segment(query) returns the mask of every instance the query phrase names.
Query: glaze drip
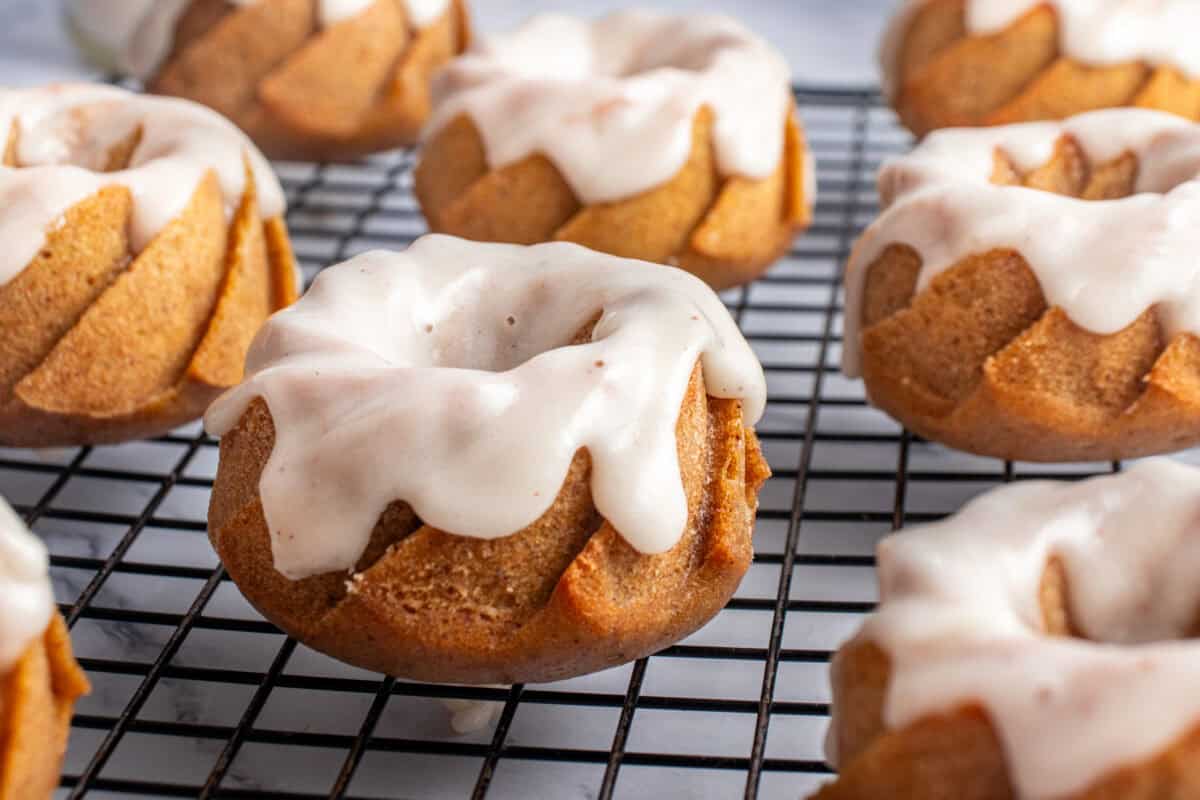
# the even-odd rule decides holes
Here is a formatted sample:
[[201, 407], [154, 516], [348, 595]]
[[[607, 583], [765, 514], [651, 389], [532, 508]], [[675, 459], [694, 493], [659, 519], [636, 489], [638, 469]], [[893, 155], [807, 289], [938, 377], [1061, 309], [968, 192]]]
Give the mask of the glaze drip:
[[[675, 426], [693, 366], [700, 359], [709, 395], [743, 400], [747, 425], [760, 418], [766, 401], [763, 369], [718, 297], [702, 281], [678, 269], [608, 256], [568, 243], [523, 246], [478, 243], [437, 235], [423, 237], [403, 253], [371, 252], [324, 271], [297, 305], [275, 315], [257, 335], [247, 359], [247, 381], [220, 397], [206, 415], [206, 426], [217, 436], [232, 430], [254, 397], [263, 397], [275, 422], [276, 440], [259, 485], [277, 571], [292, 579], [354, 567], [382, 510], [395, 499], [408, 502], [424, 522], [439, 529], [477, 538], [505, 537], [536, 521], [554, 501], [576, 451], [587, 447], [592, 459], [591, 489], [597, 509], [633, 547], [646, 554], [667, 551], [679, 540], [688, 514], [678, 465]], [[590, 342], [568, 346], [595, 319]]]
[[49, 560], [47, 552], [41, 541], [28, 531], [24, 523], [4, 500], [0, 497], [0, 675], [12, 667], [32, 642], [45, 631], [55, 608], [49, 576]]
[[[923, 258], [916, 291], [924, 290], [936, 276], [965, 257], [997, 249], [1012, 249], [1024, 256], [1052, 307], [1060, 307], [1076, 324], [1100, 334], [1117, 333], [1154, 305], [1169, 335], [1200, 330], [1200, 225], [1200, 126], [1163, 112], [1114, 108], [1085, 114], [1061, 122], [1035, 123], [980, 129], [951, 129], [932, 133], [913, 152], [885, 163], [878, 180], [883, 211], [855, 245], [846, 270], [846, 306], [843, 369], [850, 376], [859, 376], [862, 295], [868, 269], [890, 244], [908, 244]], [[1018, 168], [1029, 171], [1050, 160], [1056, 143], [1064, 136], [1073, 138], [1096, 165], [1130, 152], [1140, 161], [1134, 195], [1117, 200], [1089, 201], [1018, 186], [1001, 186], [990, 183], [996, 151], [1006, 154]]]
[[724, 16], [695, 14], [673, 16], [646, 11], [625, 11], [590, 21], [559, 15], [538, 15], [513, 32], [476, 40], [466, 54], [448, 65], [434, 80], [434, 113], [424, 135], [427, 139], [462, 113], [473, 119], [483, 139], [488, 163], [495, 170], [537, 153], [545, 156], [556, 165], [583, 204], [619, 200], [663, 184], [681, 170], [690, 152], [693, 117], [703, 105], [713, 109], [715, 157], [721, 174], [764, 179], [775, 170], [783, 154], [785, 119], [791, 108], [790, 70], [780, 55], [737, 22]]
[[[1200, 470], [1165, 460], [1141, 462], [1123, 474], [1074, 483], [1041, 481], [1017, 483], [975, 499], [949, 520], [904, 531], [881, 541], [877, 553], [881, 599], [878, 611], [867, 619], [858, 636], [881, 647], [890, 658], [892, 672], [884, 709], [886, 727], [896, 730], [925, 717], [972, 703], [982, 704], [1002, 743], [1019, 798], [1039, 799], [1072, 796], [1109, 772], [1155, 756], [1200, 721], [1200, 643], [1180, 639], [1193, 633], [1200, 609]], [[1052, 555], [1064, 563], [1074, 621], [1088, 639], [1050, 637], [1043, 633], [1038, 593], [1043, 573]]]
[[[23, 90], [0, 90], [0, 132], [17, 131], [16, 167], [0, 167], [0, 238], [6, 245], [0, 256], [0, 286], [24, 270], [44, 244], [46, 232], [74, 205], [110, 185], [126, 186], [134, 197], [129, 237], [134, 251], [140, 251], [159, 231], [185, 209], [200, 181], [211, 171], [217, 176], [229, 216], [237, 208], [245, 188], [247, 161], [253, 171], [261, 215], [266, 219], [284, 213], [284, 194], [266, 161], [242, 132], [218, 114], [190, 101], [139, 95], [115, 88], [78, 84]], [[103, 172], [111, 148], [141, 130], [127, 169]]]

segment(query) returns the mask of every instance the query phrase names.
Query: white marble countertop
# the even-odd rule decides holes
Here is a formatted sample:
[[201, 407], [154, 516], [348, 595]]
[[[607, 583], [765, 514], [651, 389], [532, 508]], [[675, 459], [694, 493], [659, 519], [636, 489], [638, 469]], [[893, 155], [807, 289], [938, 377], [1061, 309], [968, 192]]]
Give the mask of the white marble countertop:
[[[792, 64], [797, 81], [859, 85], [876, 82], [874, 58], [875, 42], [893, 0], [712, 0], [699, 4], [682, 0], [647, 0], [639, 4], [677, 10], [713, 10], [737, 15], [780, 48]], [[0, 0], [0, 83], [25, 84], [94, 76], [92, 70], [80, 61], [60, 25], [60, 3], [55, 0]], [[592, 14], [637, 3], [576, 0], [477, 0], [472, 4], [478, 29], [483, 32], [511, 27], [532, 13], [548, 10]]]

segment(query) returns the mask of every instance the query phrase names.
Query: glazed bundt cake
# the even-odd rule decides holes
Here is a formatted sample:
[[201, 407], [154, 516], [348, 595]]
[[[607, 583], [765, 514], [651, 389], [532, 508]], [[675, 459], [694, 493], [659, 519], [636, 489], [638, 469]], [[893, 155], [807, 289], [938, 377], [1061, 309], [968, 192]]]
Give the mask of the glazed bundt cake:
[[1021, 482], [976, 499], [952, 519], [889, 536], [877, 548], [880, 606], [832, 660], [833, 716], [826, 749], [840, 776], [814, 796], [819, 800], [1014, 800], [1181, 800], [1200, 796], [1200, 642], [1200, 590], [1195, 578], [1200, 562], [1200, 470], [1160, 459], [1138, 464], [1125, 473], [1077, 483]]
[[60, 767], [66, 748], [73, 708], [78, 697], [89, 691], [89, 684], [72, 654], [66, 626], [56, 610], [48, 572], [49, 562], [45, 547], [28, 530], [4, 500], [0, 498], [0, 800], [49, 800], [58, 784]]
[[700, 627], [723, 607], [749, 566], [757, 491], [769, 474], [750, 426], [764, 410], [765, 382], [761, 368], [721, 301], [700, 281], [676, 269], [599, 254], [568, 242], [523, 246], [474, 243], [434, 234], [401, 253], [372, 252], [322, 272], [301, 302], [269, 320], [250, 350], [247, 380], [215, 403], [205, 419], [210, 431], [223, 437], [209, 516], [210, 537], [226, 568], [247, 598], [270, 620], [312, 647], [361, 667], [423, 680], [475, 683], [550, 681], [623, 663], [654, 652]]
[[0, 267], [0, 445], [53, 446], [116, 441], [161, 433], [198, 417], [217, 394], [240, 379], [245, 352], [256, 329], [271, 312], [295, 299], [296, 274], [282, 218], [283, 194], [268, 165], [240, 132], [213, 112], [187, 101], [137, 96], [114, 88], [75, 85], [0, 92], [0, 127], [5, 141], [0, 178], [0, 237], [5, 242]]
[[844, 366], [848, 375], [863, 375], [870, 400], [918, 434], [977, 454], [1038, 461], [1108, 460], [1182, 449], [1200, 442], [1200, 225], [1200, 126], [1163, 112], [1122, 109], [1093, 112], [1062, 122], [936, 132], [912, 153], [886, 164], [879, 177], [883, 211], [855, 246], [847, 270]]
[[313, 160], [344, 160], [387, 148], [414, 143], [429, 112], [429, 79], [433, 72], [465, 47], [469, 37], [468, 17], [463, 0], [175, 0], [151, 3], [146, 0], [74, 0], [76, 27], [91, 50], [108, 50], [119, 68], [145, 81], [149, 91], [191, 99], [212, 107], [237, 123], [271, 157]]
[[734, 20], [712, 15], [673, 16], [630, 10], [589, 22], [558, 15], [537, 16], [513, 33], [482, 39], [434, 79], [434, 110], [415, 175], [415, 190], [431, 229], [476, 240], [530, 244], [553, 240], [572, 241], [606, 253], [680, 266], [720, 289], [752, 280], [781, 255], [810, 220], [816, 185], [814, 166], [793, 106], [788, 66], [776, 52]]
[[886, 34], [881, 56], [886, 88], [903, 123], [918, 135], [942, 127], [990, 125], [1061, 118], [1096, 109], [1127, 106], [1169, 111], [1194, 120], [1200, 119], [1200, 49], [1195, 46], [1200, 24], [1200, 5], [1191, 0], [1105, 0], [1078, 2], [1071, 0], [907, 0]]

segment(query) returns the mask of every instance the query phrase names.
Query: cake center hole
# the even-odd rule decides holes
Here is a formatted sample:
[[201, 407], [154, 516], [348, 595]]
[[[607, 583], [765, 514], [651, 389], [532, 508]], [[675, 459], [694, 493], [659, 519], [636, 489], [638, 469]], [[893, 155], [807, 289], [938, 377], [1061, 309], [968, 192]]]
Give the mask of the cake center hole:
[[1022, 168], [1019, 160], [1001, 147], [994, 152], [993, 169], [990, 179], [993, 184], [1025, 187], [1090, 201], [1114, 200], [1129, 196], [1135, 192], [1139, 166], [1137, 157], [1132, 153], [1126, 153], [1112, 160], [1101, 162], [1091, 159], [1074, 138], [1066, 136], [1059, 139], [1049, 160], [1032, 169]]
[[4, 150], [6, 166], [25, 167], [69, 165], [97, 172], [112, 172], [130, 168], [135, 150], [142, 141], [143, 129], [140, 123], [129, 118], [117, 103], [98, 102], [69, 109], [50, 115], [28, 128], [13, 124]]
[[579, 323], [578, 317], [571, 319], [551, 319], [549, 315], [533, 313], [530, 309], [497, 312], [490, 320], [477, 316], [469, 320], [445, 319], [421, 325], [419, 334], [424, 340], [424, 356], [417, 359], [427, 366], [455, 369], [467, 369], [491, 372], [505, 372], [516, 368], [539, 355], [560, 348], [589, 341], [598, 315]]
[[1162, 570], [1123, 569], [1114, 562], [1105, 566], [1106, 575], [1090, 574], [1081, 579], [1070, 574], [1062, 558], [1055, 556], [1050, 559], [1043, 573], [1038, 593], [1043, 632], [1052, 636], [1063, 636], [1116, 645], [1132, 645], [1200, 638], [1200, 599], [1195, 592], [1166, 591], [1174, 584], [1173, 565], [1162, 565]]
[[613, 72], [615, 77], [624, 78], [635, 77], [663, 69], [697, 73], [712, 69], [719, 55], [726, 50], [739, 46], [740, 40], [731, 34], [714, 33], [704, 37], [676, 37], [672, 40], [652, 42], [652, 46], [637, 49], [626, 62]]
[[540, 355], [573, 344], [588, 342], [596, 322], [600, 319], [603, 302], [592, 292], [580, 292], [572, 282], [560, 278], [572, 272], [546, 263], [543, 269], [521, 270], [506, 261], [500, 265], [465, 269], [445, 283], [419, 288], [419, 296], [409, 297], [412, 316], [398, 330], [395, 358], [404, 365], [505, 373]]

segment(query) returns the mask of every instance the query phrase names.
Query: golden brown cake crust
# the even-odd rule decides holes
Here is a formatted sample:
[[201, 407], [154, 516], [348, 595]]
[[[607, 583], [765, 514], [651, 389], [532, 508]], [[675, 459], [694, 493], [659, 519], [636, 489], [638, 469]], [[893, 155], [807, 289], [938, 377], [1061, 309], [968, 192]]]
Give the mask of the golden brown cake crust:
[[470, 39], [470, 24], [464, 0], [452, 0], [444, 14], [425, 28], [412, 28], [401, 0], [377, 0], [360, 14], [318, 30], [313, 0], [267, 0], [235, 9], [221, 0], [194, 0], [176, 26], [174, 49], [147, 87], [155, 93], [184, 97], [209, 105], [237, 123], [270, 157], [323, 161], [346, 160], [393, 147], [414, 144], [430, 109], [429, 82], [434, 70], [465, 49]]
[[61, 617], [56, 614], [41, 639], [31, 644], [14, 668], [0, 682], [0, 800], [38, 800], [51, 797], [59, 782], [60, 766], [65, 753], [73, 709], [77, 698], [90, 690], [89, 683], [73, 657], [66, 627]]
[[[1016, 797], [1002, 744], [985, 710], [971, 703], [946, 713], [929, 716], [892, 731], [884, 724], [884, 708], [891, 676], [890, 658], [878, 645], [860, 635], [840, 648], [832, 664], [831, 677], [837, 711], [831, 732], [841, 768], [838, 778], [811, 796], [816, 800], [876, 800], [884, 797], [911, 800], [1012, 800]], [[1200, 725], [1185, 733], [1163, 751], [1141, 763], [1113, 768], [1086, 788], [1060, 800], [1158, 800], [1200, 797]], [[1045, 567], [1039, 599], [1046, 636], [1078, 636], [1067, 600], [1066, 574], [1060, 561], [1052, 558]]]
[[[868, 269], [862, 302], [862, 373], [871, 402], [920, 435], [975, 454], [1032, 461], [1078, 461], [1123, 459], [1178, 450], [1200, 443], [1200, 339], [1185, 332], [1168, 339], [1152, 307], [1122, 331], [1106, 335], [1089, 332], [1072, 322], [1061, 309], [1049, 308], [1033, 271], [1022, 256], [1013, 250], [996, 250], [968, 256], [934, 278], [926, 289], [914, 294], [922, 258], [903, 242], [890, 245]], [[1074, 140], [1063, 138], [1048, 163], [1024, 176], [1000, 153], [992, 182], [1018, 184], [1086, 199], [1120, 198], [1132, 192], [1138, 161], [1128, 154], [1106, 164], [1090, 164]]]
[[993, 125], [1032, 120], [1059, 119], [1099, 108], [1130, 106], [1167, 111], [1200, 121], [1200, 80], [1189, 79], [1169, 65], [1133, 63], [1099, 67], [1082, 64], [1061, 54], [1059, 22], [1051, 6], [1039, 6], [1004, 30], [991, 35], [968, 35], [964, 21], [966, 0], [929, 0], [901, 34], [892, 103], [904, 124], [919, 136], [942, 127]]
[[48, 232], [45, 244], [32, 263], [0, 289], [0, 325], [8, 333], [0, 343], [0, 445], [41, 447], [112, 442], [164, 433], [201, 415], [217, 394], [239, 381], [249, 339], [270, 313], [294, 300], [298, 293], [293, 259], [282, 219], [260, 220], [252, 171], [247, 168], [247, 188], [232, 222], [226, 223], [219, 189], [212, 173], [198, 186], [187, 208], [136, 255], [131, 253], [126, 229], [131, 207], [126, 188], [106, 188], [68, 210], [61, 225]]
[[209, 535], [227, 570], [252, 604], [282, 629], [320, 651], [362, 667], [414, 679], [474, 683], [546, 682], [609, 667], [653, 653], [700, 627], [723, 607], [749, 566], [757, 491], [769, 474], [753, 432], [743, 425], [740, 402], [707, 397], [697, 364], [677, 423], [678, 451], [689, 511], [688, 526], [680, 542], [664, 555], [640, 555], [596, 513], [589, 489], [590, 460], [585, 450], [577, 453], [555, 503], [536, 523], [504, 539], [484, 540], [453, 535], [421, 525], [407, 505], [396, 502], [383, 513], [353, 574], [331, 573], [290, 582], [274, 569], [258, 483], [274, 443], [274, 423], [264, 401], [255, 399], [233, 431], [222, 438], [220, 464], [209, 511]]
[[569, 241], [619, 256], [675, 265], [698, 275], [717, 290], [751, 281], [788, 250], [793, 238], [811, 223], [810, 164], [806, 163], [804, 135], [792, 111], [787, 116], [784, 153], [774, 174], [762, 180], [717, 175], [712, 145], [712, 112], [705, 106], [694, 118], [691, 157], [669, 182], [618, 201], [583, 206], [557, 168], [540, 153], [499, 169], [489, 170], [480, 133], [471, 118], [462, 115], [439, 130], [425, 146], [415, 172], [415, 191], [431, 230], [475, 240], [530, 244], [554, 240]]

